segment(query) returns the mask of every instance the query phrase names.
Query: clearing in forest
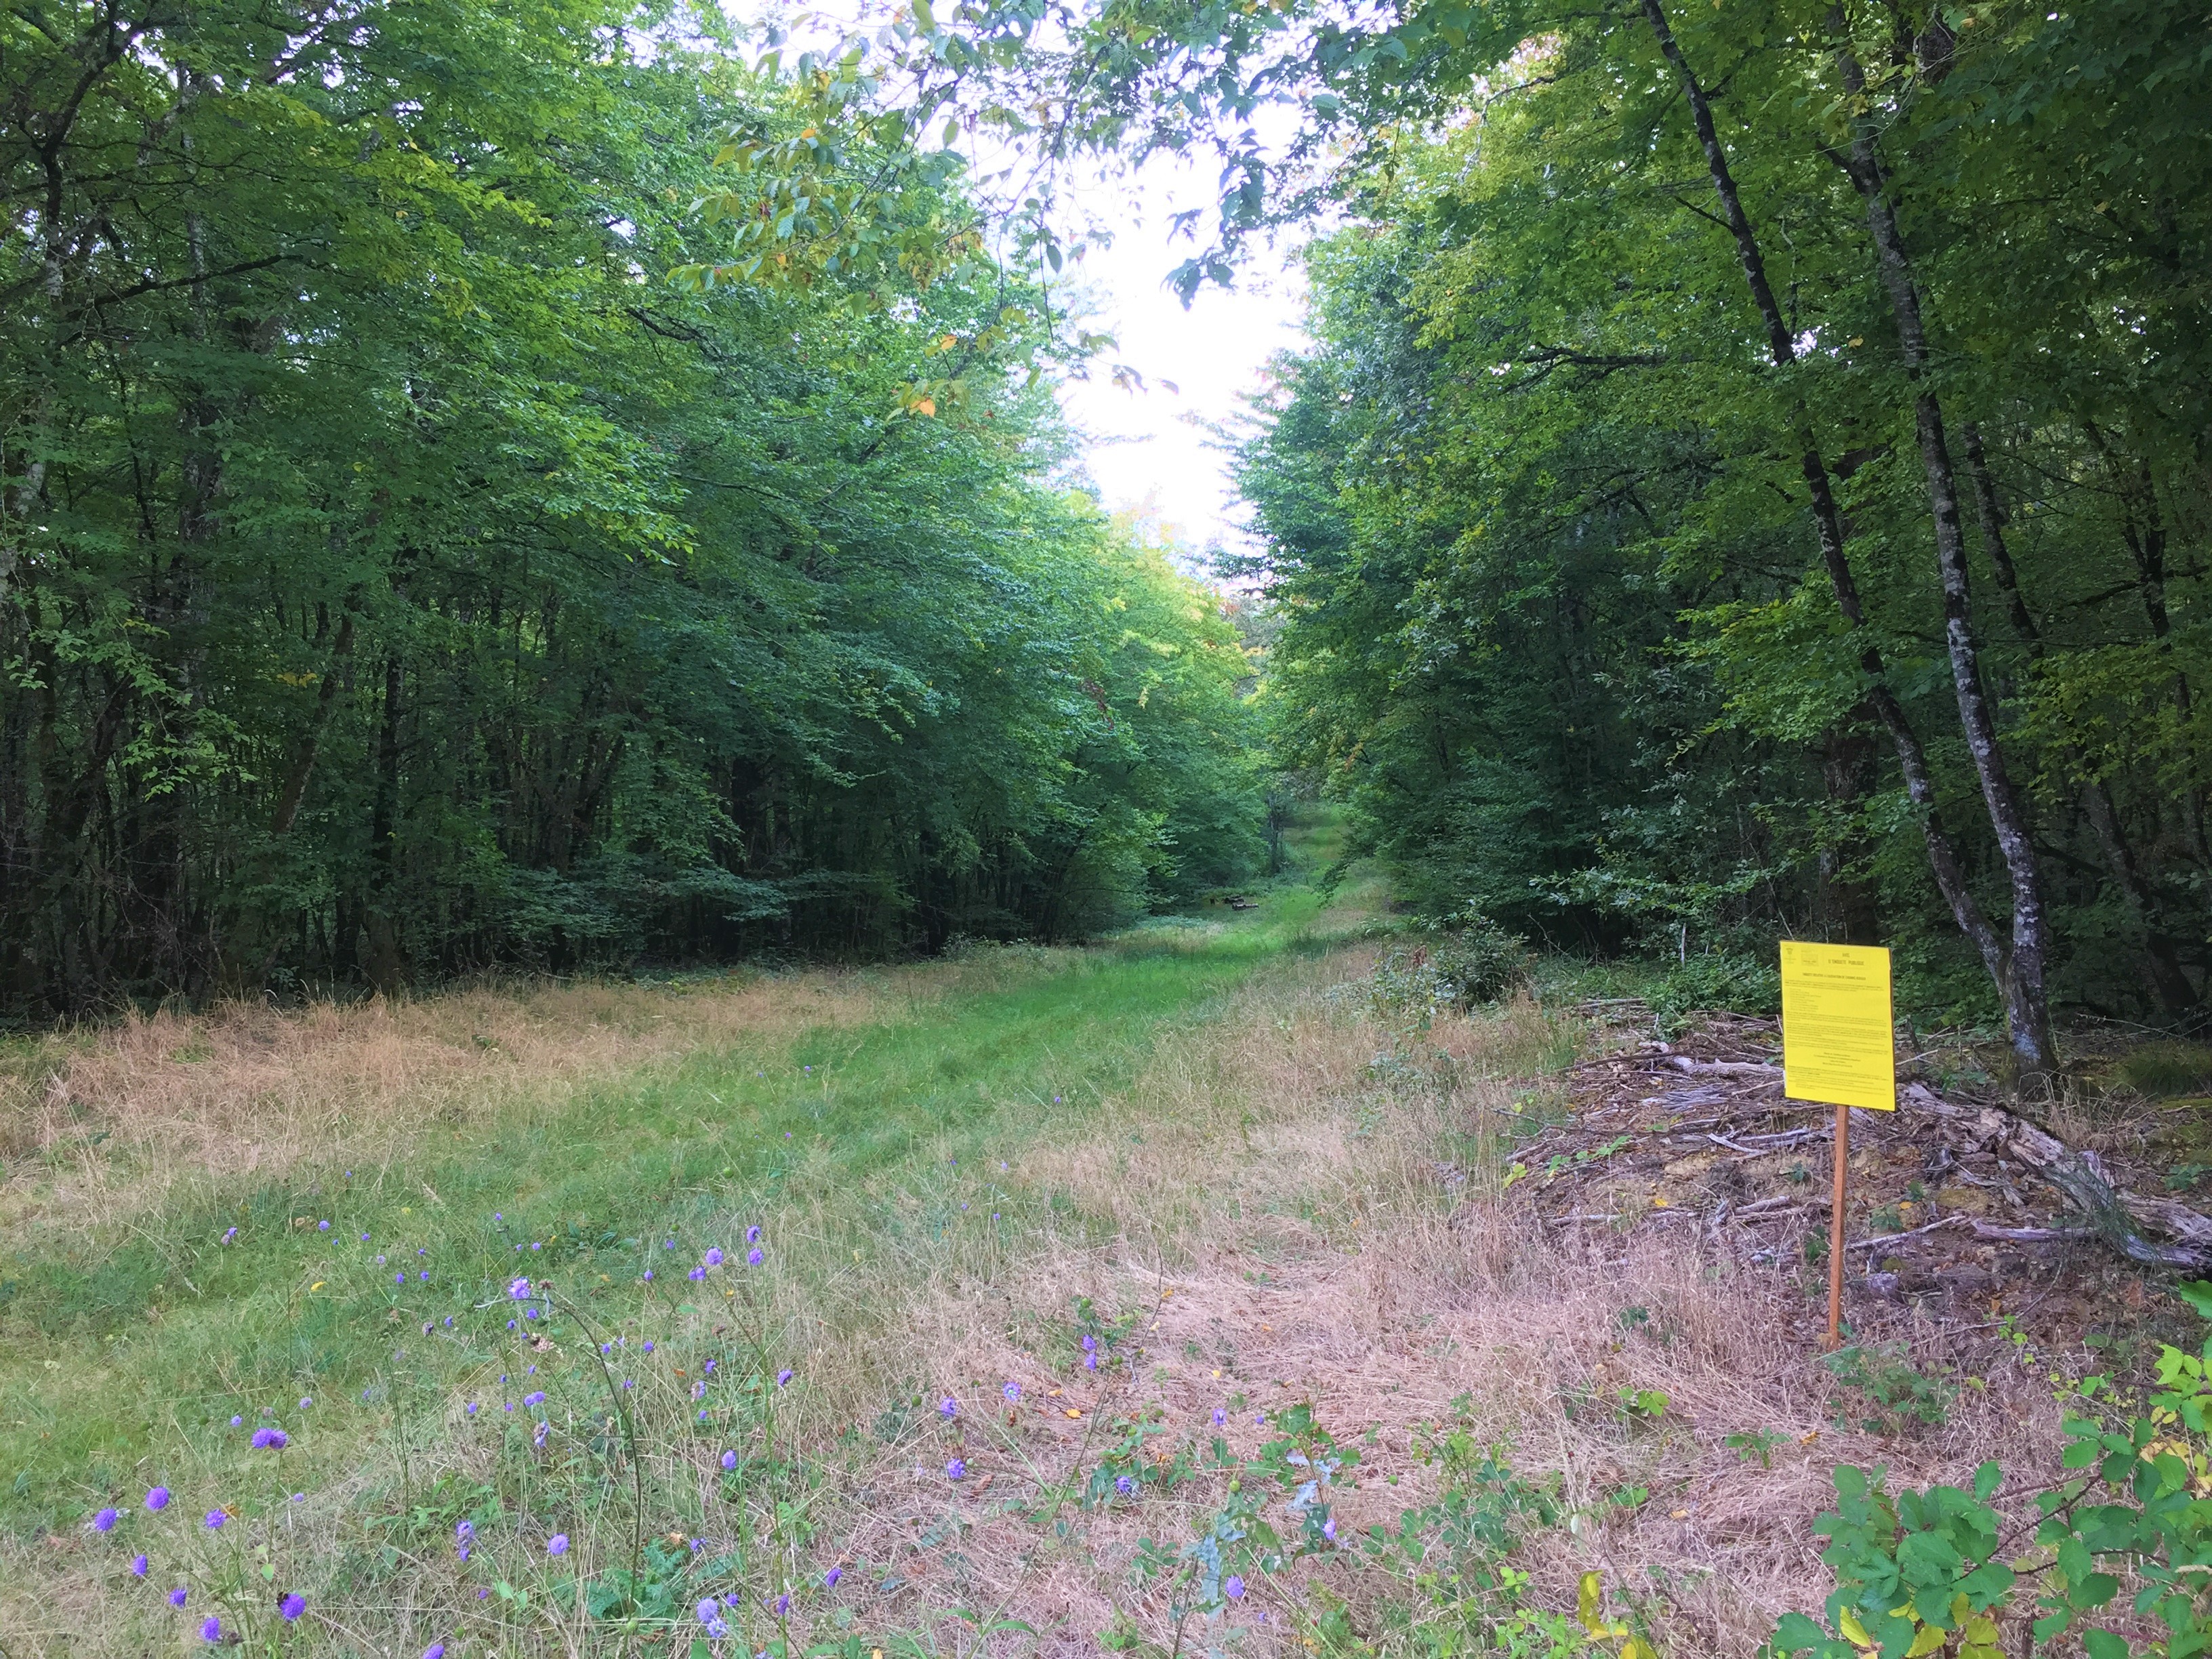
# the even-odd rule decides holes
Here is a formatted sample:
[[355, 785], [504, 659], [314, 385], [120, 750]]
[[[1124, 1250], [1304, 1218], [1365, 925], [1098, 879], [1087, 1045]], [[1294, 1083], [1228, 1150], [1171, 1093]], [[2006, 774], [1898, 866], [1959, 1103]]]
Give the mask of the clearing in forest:
[[1857, 1237], [1966, 1218], [1883, 1247], [1853, 1293], [1854, 1358], [1820, 1364], [1817, 1125], [1791, 1120], [1762, 1070], [1771, 1030], [1721, 1019], [1666, 1042], [1638, 1005], [1553, 996], [1410, 1018], [1377, 992], [1374, 912], [1290, 884], [1082, 949], [985, 948], [927, 966], [605, 986], [485, 988], [403, 1004], [172, 1016], [17, 1046], [9, 1057], [0, 1417], [6, 1527], [0, 1620], [10, 1656], [168, 1652], [212, 1628], [256, 1651], [474, 1655], [866, 1652], [1291, 1651], [1326, 1639], [1416, 1651], [1456, 1630], [1480, 1652], [1750, 1654], [1789, 1607], [1814, 1608], [1831, 1585], [1813, 1529], [1838, 1464], [1888, 1464], [1897, 1485], [1966, 1480], [1988, 1457], [2039, 1477], [2054, 1462], [2062, 1380], [2166, 1317], [2145, 1274], [2092, 1241], [1977, 1238], [1975, 1219], [2010, 1223], [2021, 1179], [1982, 1153], [1937, 1168], [1909, 1112], [1866, 1148]]

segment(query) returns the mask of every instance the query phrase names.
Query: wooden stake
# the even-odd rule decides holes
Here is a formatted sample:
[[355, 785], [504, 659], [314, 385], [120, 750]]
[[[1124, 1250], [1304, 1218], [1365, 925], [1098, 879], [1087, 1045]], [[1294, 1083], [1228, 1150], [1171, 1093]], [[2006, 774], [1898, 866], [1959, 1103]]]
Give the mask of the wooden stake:
[[1834, 1159], [1830, 1237], [1830, 1271], [1827, 1346], [1831, 1350], [1839, 1347], [1844, 1245], [1844, 1209], [1847, 1184], [1849, 1106], [1838, 1103], [1835, 1108]]

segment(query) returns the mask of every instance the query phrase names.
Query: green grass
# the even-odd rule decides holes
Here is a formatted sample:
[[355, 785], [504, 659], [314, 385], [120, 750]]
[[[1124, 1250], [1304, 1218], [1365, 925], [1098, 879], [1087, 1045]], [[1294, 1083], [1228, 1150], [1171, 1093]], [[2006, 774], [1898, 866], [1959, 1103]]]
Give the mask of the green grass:
[[107, 1499], [134, 1496], [146, 1473], [188, 1447], [200, 1458], [232, 1418], [314, 1397], [313, 1462], [344, 1462], [384, 1419], [357, 1400], [391, 1370], [395, 1342], [495, 1296], [511, 1273], [553, 1279], [622, 1317], [648, 1266], [665, 1287], [740, 1216], [778, 1226], [784, 1191], [895, 1187], [957, 1170], [968, 1211], [942, 1194], [930, 1215], [884, 1206], [876, 1222], [894, 1244], [903, 1229], [960, 1227], [1018, 1239], [1050, 1198], [995, 1183], [990, 1165], [1080, 1117], [1136, 1074], [1164, 1022], [1204, 1022], [1261, 962], [1313, 938], [1321, 901], [1304, 888], [1285, 887], [1255, 910], [1201, 930], [1143, 927], [1092, 951], [989, 951], [968, 962], [905, 971], [907, 978], [945, 981], [947, 994], [918, 999], [906, 1015], [871, 1026], [814, 1029], [780, 1048], [694, 1054], [672, 1073], [592, 1090], [556, 1109], [517, 1109], [451, 1150], [374, 1169], [299, 1170], [282, 1184], [211, 1189], [192, 1202], [58, 1248], [21, 1249], [0, 1273], [0, 1462], [14, 1474], [0, 1495], [0, 1525], [19, 1537], [70, 1524]]

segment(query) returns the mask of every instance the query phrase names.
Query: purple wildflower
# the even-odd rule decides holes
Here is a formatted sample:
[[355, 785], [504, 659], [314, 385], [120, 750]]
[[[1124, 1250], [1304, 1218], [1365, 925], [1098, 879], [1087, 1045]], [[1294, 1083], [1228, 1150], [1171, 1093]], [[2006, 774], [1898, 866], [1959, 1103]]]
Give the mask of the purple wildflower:
[[200, 1632], [201, 1638], [204, 1642], [214, 1644], [220, 1641], [222, 1635], [222, 1626], [218, 1617], [211, 1615], [203, 1622]]
[[954, 1398], [947, 1395], [940, 1403], [938, 1408], [940, 1417], [949, 1421], [957, 1416], [958, 1410], [957, 1401]]
[[780, 1371], [776, 1380], [779, 1389], [786, 1387], [792, 1382], [794, 1372], [787, 1367]]
[[446, 1654], [445, 1644], [434, 1642], [423, 1653], [421, 1659], [445, 1659]]
[[518, 1277], [511, 1282], [508, 1287], [508, 1296], [514, 1299], [523, 1299], [530, 1296], [531, 1287], [530, 1280], [526, 1277]]
[[956, 1482], [963, 1479], [966, 1473], [966, 1466], [963, 1459], [956, 1455], [949, 1461], [945, 1469], [948, 1479]]
[[714, 1597], [707, 1597], [699, 1602], [695, 1610], [699, 1621], [703, 1625], [711, 1626], [719, 1620], [720, 1610], [719, 1602]]
[[149, 1565], [147, 1556], [142, 1553], [133, 1558], [131, 1569], [132, 1576], [143, 1580], [148, 1575]]
[[778, 1618], [785, 1617], [788, 1613], [791, 1599], [787, 1592], [779, 1595], [774, 1604], [774, 1612]]
[[724, 1471], [732, 1471], [737, 1468], [738, 1458], [734, 1449], [727, 1449], [721, 1455], [720, 1463]]
[[166, 1508], [170, 1501], [171, 1494], [166, 1486], [157, 1486], [149, 1491], [144, 1501], [145, 1506], [149, 1510], [157, 1512]]
[[749, 1251], [747, 1258], [749, 1265], [758, 1267], [764, 1261], [764, 1252], [757, 1246]]
[[465, 1518], [456, 1523], [455, 1531], [457, 1540], [465, 1544], [474, 1538], [474, 1529], [472, 1522]]
[[303, 1597], [295, 1593], [285, 1596], [280, 1603], [278, 1609], [282, 1617], [288, 1622], [296, 1621], [305, 1611], [306, 1604]]
[[556, 1534], [548, 1541], [548, 1554], [557, 1557], [564, 1555], [569, 1548], [569, 1540], [566, 1534]]
[[204, 1526], [210, 1530], [219, 1530], [226, 1522], [228, 1517], [222, 1509], [213, 1509], [207, 1512], [204, 1518]]
[[528, 1407], [534, 1407], [543, 1402], [546, 1397], [545, 1393], [542, 1390], [535, 1390], [525, 1395], [522, 1404]]
[[1227, 1416], [1225, 1409], [1217, 1407], [1212, 1413], [1212, 1419], [1214, 1425], [1218, 1427], [1225, 1425]]
[[708, 1249], [705, 1254], [703, 1260], [706, 1266], [710, 1267], [720, 1266], [724, 1259], [724, 1253], [718, 1246]]
[[305, 1410], [312, 1408], [314, 1403], [313, 1399], [310, 1396], [302, 1396], [298, 1402], [299, 1409]]
[[331, 1223], [326, 1219], [319, 1221], [318, 1232], [327, 1233], [331, 1228]]
[[243, 1420], [242, 1416], [234, 1414], [230, 1420], [230, 1425], [234, 1428], [242, 1426]]
[[687, 1274], [688, 1280], [696, 1281], [702, 1280], [705, 1276], [706, 1270], [702, 1267], [695, 1266]]
[[1010, 1403], [1018, 1403], [1023, 1395], [1020, 1383], [1015, 1380], [1009, 1380], [1003, 1386], [1002, 1392], [1006, 1400]]
[[187, 1592], [185, 1586], [177, 1586], [168, 1594], [167, 1600], [172, 1606], [181, 1608], [186, 1604]]
[[823, 1581], [825, 1588], [834, 1588], [842, 1578], [843, 1569], [840, 1566], [834, 1565], [825, 1573]]
[[1124, 1497], [1132, 1494], [1135, 1489], [1135, 1483], [1130, 1476], [1125, 1474], [1117, 1476], [1115, 1482], [1116, 1492]]
[[477, 1414], [479, 1408], [477, 1402], [471, 1401], [465, 1405], [465, 1414], [472, 1417]]
[[1245, 1593], [1245, 1586], [1241, 1576], [1232, 1574], [1223, 1584], [1224, 1595], [1231, 1601], [1242, 1599]]
[[761, 1229], [757, 1224], [747, 1228], [744, 1240], [749, 1244], [757, 1243], [761, 1237]]
[[108, 1532], [115, 1526], [118, 1517], [118, 1510], [112, 1507], [105, 1507], [96, 1512], [90, 1523], [93, 1529], [100, 1533]]

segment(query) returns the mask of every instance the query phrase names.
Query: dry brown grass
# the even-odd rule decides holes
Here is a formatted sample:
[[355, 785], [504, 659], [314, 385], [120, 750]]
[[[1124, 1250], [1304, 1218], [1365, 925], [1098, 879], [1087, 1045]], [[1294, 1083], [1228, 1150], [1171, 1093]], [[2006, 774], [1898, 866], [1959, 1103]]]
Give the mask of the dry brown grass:
[[919, 975], [811, 974], [705, 980], [687, 989], [620, 983], [490, 985], [411, 1000], [315, 1004], [294, 1011], [240, 1002], [201, 1013], [166, 1012], [18, 1042], [0, 1054], [0, 1152], [8, 1172], [0, 1187], [0, 1237], [36, 1219], [78, 1228], [102, 1225], [160, 1204], [179, 1182], [210, 1176], [278, 1176], [302, 1161], [400, 1158], [428, 1130], [476, 1127], [520, 1102], [552, 1108], [594, 1084], [670, 1066], [701, 1048], [751, 1048], [788, 1039], [807, 1027], [880, 1018], [919, 989]]
[[[1666, 1656], [1749, 1656], [1785, 1608], [1814, 1608], [1831, 1586], [1810, 1526], [1833, 1496], [1827, 1473], [1837, 1462], [1888, 1463], [1898, 1484], [1960, 1481], [1993, 1455], [2019, 1475], [2051, 1462], [2058, 1413], [2046, 1389], [2009, 1369], [1966, 1393], [1942, 1431], [1892, 1439], [1835, 1429], [1827, 1411], [1834, 1380], [1816, 1364], [1819, 1310], [1795, 1277], [1746, 1266], [1688, 1236], [1546, 1239], [1463, 1162], [1514, 1099], [1516, 1065], [1557, 1038], [1535, 1010], [1441, 1025], [1430, 1041], [1468, 1067], [1448, 1093], [1381, 1090], [1368, 1066], [1388, 1036], [1339, 992], [1362, 963], [1341, 956], [1254, 988], [1227, 1020], [1165, 1044], [1139, 1085], [1079, 1140], [1036, 1150], [1018, 1178], [1072, 1194], [1080, 1209], [1113, 1218], [1110, 1243], [1054, 1239], [1000, 1274], [942, 1273], [909, 1304], [890, 1342], [944, 1385], [988, 1389], [1000, 1376], [1025, 1379], [1030, 1395], [1014, 1419], [962, 1435], [971, 1468], [1018, 1491], [1097, 1454], [1097, 1418], [1158, 1407], [1174, 1442], [1212, 1437], [1211, 1412], [1237, 1393], [1263, 1409], [1307, 1399], [1341, 1441], [1365, 1444], [1358, 1480], [1338, 1512], [1358, 1528], [1389, 1522], [1432, 1491], [1433, 1473], [1414, 1455], [1424, 1426], [1462, 1417], [1532, 1480], [1554, 1479], [1568, 1525], [1538, 1535], [1528, 1552], [1541, 1600], [1571, 1608], [1577, 1575], [1593, 1568], [1640, 1601]], [[1132, 1592], [1127, 1577], [1137, 1537], [1189, 1538], [1221, 1495], [1218, 1484], [1083, 1521], [1079, 1550], [1039, 1550], [1036, 1523], [963, 1500], [965, 1531], [951, 1546], [915, 1541], [945, 1513], [937, 1460], [903, 1445], [860, 1482], [875, 1498], [851, 1534], [857, 1556], [895, 1565], [905, 1586], [881, 1611], [910, 1625], [922, 1600], [1004, 1607], [1056, 1633], [1048, 1650], [1085, 1653], [1119, 1615], [1164, 1644], [1173, 1642], [1164, 1598]], [[1065, 1323], [1076, 1296], [1141, 1314], [1144, 1354], [1134, 1376], [1105, 1387], [1040, 1366], [1037, 1333]], [[1359, 1603], [1356, 1574], [1304, 1565], [1267, 1594], [1307, 1602], [1315, 1580]], [[1758, 1428], [1784, 1437], [1769, 1468], [1723, 1445], [1726, 1435]], [[1665, 1392], [1664, 1419], [1632, 1425], [1617, 1407], [1620, 1389]], [[1933, 1326], [1905, 1334], [1923, 1368], [1958, 1358]], [[1283, 1609], [1249, 1634], [1262, 1651], [1288, 1644]], [[1243, 1452], [1264, 1437], [1246, 1408], [1227, 1436]], [[889, 1378], [854, 1375], [850, 1406]]]
[[[1552, 1483], [1566, 1520], [1523, 1550], [1540, 1601], [1571, 1607], [1576, 1576], [1593, 1568], [1643, 1608], [1665, 1659], [1749, 1656], [1785, 1607], [1814, 1608], [1829, 1587], [1811, 1530], [1836, 1462], [1888, 1463], [1899, 1485], [1961, 1479], [1988, 1456], [2025, 1476], [2058, 1440], [2050, 1393], [2019, 1370], [1992, 1371], [1936, 1432], [1885, 1440], [1832, 1426], [1814, 1346], [1818, 1309], [1793, 1273], [1750, 1266], [1694, 1231], [1543, 1237], [1498, 1181], [1490, 1146], [1505, 1131], [1531, 1060], [1559, 1048], [1558, 1023], [1534, 1007], [1441, 1024], [1418, 1045], [1419, 1073], [1373, 1065], [1393, 1040], [1366, 1007], [1362, 950], [1267, 967], [1217, 1018], [1164, 1035], [1135, 1082], [1079, 1123], [1007, 1146], [1007, 1170], [987, 1176], [1032, 1223], [1024, 1232], [915, 1224], [965, 1189], [938, 1156], [852, 1184], [830, 1158], [796, 1166], [764, 1217], [780, 1249], [759, 1314], [803, 1375], [779, 1429], [826, 1472], [810, 1516], [817, 1543], [787, 1565], [800, 1583], [837, 1559], [854, 1564], [836, 1599], [867, 1630], [952, 1632], [955, 1606], [1021, 1617], [1041, 1634], [986, 1643], [993, 1651], [1087, 1655], [1118, 1619], [1165, 1645], [1175, 1639], [1164, 1598], [1131, 1583], [1138, 1539], [1187, 1540], [1222, 1498], [1219, 1475], [1100, 1513], [1036, 1500], [1094, 1463], [1115, 1419], [1158, 1411], [1170, 1446], [1209, 1441], [1215, 1407], [1245, 1400], [1224, 1437], [1241, 1453], [1261, 1440], [1252, 1412], [1303, 1401], [1364, 1459], [1337, 1511], [1352, 1527], [1387, 1522], [1435, 1490], [1418, 1449], [1425, 1427], [1459, 1415], [1530, 1480]], [[286, 1019], [239, 1012], [192, 1025], [145, 1023], [89, 1044], [66, 1075], [118, 1124], [160, 1123], [161, 1148], [210, 1161], [252, 1118], [225, 1089], [177, 1080], [179, 1036], [196, 1033], [221, 1055], [219, 1072], [279, 1114], [256, 1157], [327, 1155], [333, 1135], [394, 1133], [477, 1104], [479, 1093], [668, 1062], [694, 1046], [868, 1014], [894, 992], [812, 978], [664, 1000], [649, 993], [546, 992]], [[418, 1651], [430, 1626], [412, 1610], [463, 1603], [468, 1592], [452, 1563], [427, 1558], [357, 1607], [333, 1608], [343, 1651]], [[666, 1431], [653, 1458], [660, 1488], [693, 1492], [706, 1527], [755, 1537], [763, 1522], [720, 1509], [709, 1448], [683, 1437], [690, 1401], [665, 1377], [639, 1403]], [[1297, 1652], [1289, 1617], [1327, 1589], [1364, 1606], [1375, 1586], [1347, 1565], [1305, 1562], [1261, 1588], [1237, 1613], [1248, 1653]], [[0, 1619], [36, 1615], [43, 1631], [100, 1629], [103, 1591], [52, 1558], [0, 1596]], [[1091, 1378], [1074, 1366], [1070, 1307], [1081, 1296], [1135, 1320], [1136, 1364]], [[335, 1543], [395, 1474], [380, 1453], [317, 1493], [296, 1522]], [[492, 1474], [489, 1444], [455, 1432], [421, 1456], [411, 1478]], [[554, 1620], [510, 1635], [502, 1652], [599, 1652], [583, 1626]], [[1633, 1424], [1616, 1407], [1623, 1387], [1664, 1391], [1664, 1418]], [[997, 955], [931, 983], [997, 983], [1024, 964]], [[1749, 1428], [1784, 1437], [1768, 1468], [1721, 1443]], [[1943, 1330], [1905, 1327], [1923, 1366], [1960, 1359]], [[623, 1559], [627, 1537], [579, 1535], [578, 1567]], [[824, 1610], [803, 1608], [797, 1636], [836, 1638]], [[136, 1651], [55, 1638], [29, 1652]], [[940, 1391], [965, 1402], [952, 1425], [927, 1409]], [[884, 1405], [920, 1396], [922, 1409], [889, 1428]], [[1183, 1634], [1182, 1651], [1220, 1645], [1218, 1631]], [[942, 1466], [957, 1448], [970, 1478], [951, 1486]], [[1018, 1410], [999, 1405], [1006, 1378], [1024, 1384]]]

